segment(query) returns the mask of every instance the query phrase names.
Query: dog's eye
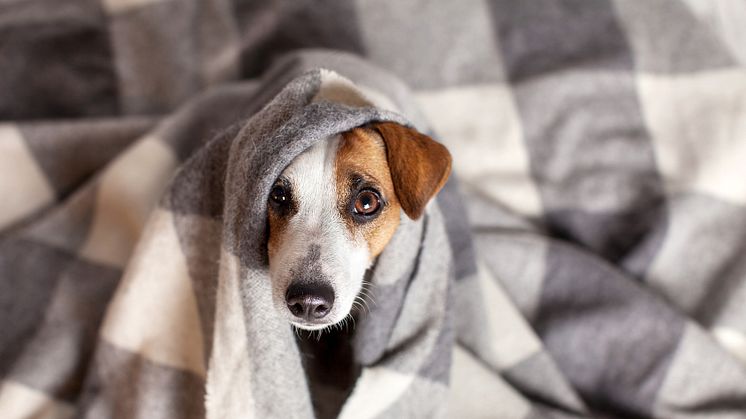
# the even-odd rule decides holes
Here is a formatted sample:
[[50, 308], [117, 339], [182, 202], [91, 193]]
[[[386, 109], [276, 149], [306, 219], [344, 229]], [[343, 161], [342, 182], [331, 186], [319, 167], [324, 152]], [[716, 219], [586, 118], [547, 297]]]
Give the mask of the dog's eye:
[[370, 216], [378, 212], [381, 206], [381, 201], [380, 197], [376, 192], [369, 190], [363, 190], [355, 198], [353, 209], [356, 214], [364, 216]]
[[274, 204], [282, 206], [289, 204], [290, 198], [288, 189], [284, 185], [280, 184], [276, 184], [272, 189], [270, 193], [270, 199]]

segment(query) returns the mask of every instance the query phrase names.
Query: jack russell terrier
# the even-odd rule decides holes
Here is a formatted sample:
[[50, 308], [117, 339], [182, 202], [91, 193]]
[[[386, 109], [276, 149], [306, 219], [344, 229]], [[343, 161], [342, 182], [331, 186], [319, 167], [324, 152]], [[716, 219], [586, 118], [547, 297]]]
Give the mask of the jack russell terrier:
[[274, 304], [296, 328], [308, 330], [320, 330], [339, 323], [347, 317], [362, 289], [365, 272], [388, 243], [398, 227], [402, 210], [410, 219], [418, 219], [423, 213], [427, 204], [445, 184], [451, 170], [451, 156], [444, 146], [413, 129], [391, 122], [369, 124], [320, 141], [297, 157], [285, 168], [271, 189], [268, 208], [269, 231], [268, 252]]

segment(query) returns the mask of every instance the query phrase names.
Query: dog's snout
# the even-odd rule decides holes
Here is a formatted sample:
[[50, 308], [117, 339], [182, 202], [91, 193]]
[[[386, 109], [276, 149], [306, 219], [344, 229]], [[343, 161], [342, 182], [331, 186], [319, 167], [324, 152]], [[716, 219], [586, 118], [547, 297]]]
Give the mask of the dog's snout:
[[330, 313], [334, 302], [334, 292], [330, 285], [321, 283], [301, 284], [292, 284], [288, 289], [286, 293], [286, 303], [290, 311], [294, 316], [307, 322], [315, 322], [321, 320]]

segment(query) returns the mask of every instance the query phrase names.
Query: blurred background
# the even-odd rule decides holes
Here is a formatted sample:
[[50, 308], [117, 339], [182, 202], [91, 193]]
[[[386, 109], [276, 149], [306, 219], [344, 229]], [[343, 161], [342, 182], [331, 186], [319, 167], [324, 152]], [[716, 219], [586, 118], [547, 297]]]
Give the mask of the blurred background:
[[[741, 226], [741, 204], [746, 203], [744, 110], [746, 50], [746, 6], [740, 1], [658, 0], [585, 1], [581, 0], [387, 1], [213, 0], [3, 0], [0, 9], [0, 119], [20, 124], [21, 130], [43, 132], [41, 121], [105, 121], [119, 127], [91, 126], [64, 141], [80, 143], [76, 173], [53, 162], [44, 165], [54, 183], [55, 200], [65, 196], [149, 127], [199, 94], [215, 86], [258, 77], [289, 50], [321, 48], [355, 53], [402, 79], [411, 88], [439, 139], [449, 145], [455, 157], [456, 173], [481, 196], [558, 237], [580, 243], [614, 262], [622, 260], [635, 276], [643, 276], [653, 256], [635, 253], [643, 241], [654, 243], [679, 211], [698, 211], [730, 217]], [[32, 149], [54, 149], [61, 141], [42, 140], [43, 134], [24, 135]], [[91, 138], [102, 130], [107, 132], [106, 147]], [[60, 156], [72, 147], [59, 147]], [[57, 125], [56, 136], [66, 136]], [[725, 223], [720, 216], [710, 222]]]

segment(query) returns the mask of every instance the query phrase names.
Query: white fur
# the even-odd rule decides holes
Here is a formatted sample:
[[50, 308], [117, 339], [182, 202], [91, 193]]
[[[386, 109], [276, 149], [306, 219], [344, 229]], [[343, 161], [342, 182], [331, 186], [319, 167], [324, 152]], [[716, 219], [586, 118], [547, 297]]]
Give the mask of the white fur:
[[[341, 321], [347, 316], [362, 286], [363, 276], [370, 263], [368, 244], [362, 236], [353, 237], [344, 222], [338, 208], [338, 192], [336, 188], [335, 162], [340, 140], [340, 136], [334, 136], [316, 144], [294, 159], [281, 175], [291, 183], [293, 199], [299, 210], [290, 219], [279, 241], [277, 252], [270, 260], [270, 272], [275, 306], [297, 327], [309, 330], [321, 329]], [[311, 325], [300, 323], [290, 312], [285, 301], [286, 290], [292, 281], [292, 270], [296, 270], [309, 253], [310, 245], [320, 245], [321, 267], [323, 274], [330, 282], [335, 294], [333, 307], [322, 325]]]

